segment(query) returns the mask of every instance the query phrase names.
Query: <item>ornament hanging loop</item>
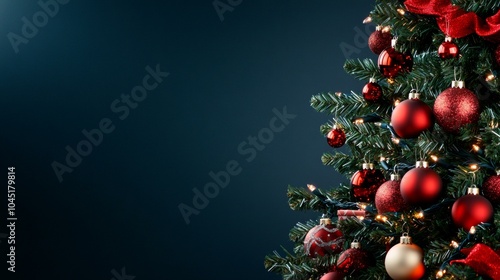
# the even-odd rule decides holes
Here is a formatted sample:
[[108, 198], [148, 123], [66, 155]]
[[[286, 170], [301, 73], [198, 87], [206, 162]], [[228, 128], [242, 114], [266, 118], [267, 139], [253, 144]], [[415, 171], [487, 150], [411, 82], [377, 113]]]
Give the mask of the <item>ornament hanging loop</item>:
[[[410, 227], [408, 225], [406, 221], [404, 221], [402, 225], [402, 228], [403, 232], [402, 237], [409, 237], [409, 236], [408, 232], [410, 231]], [[406, 226], [406, 230], [405, 232], [405, 228]]]

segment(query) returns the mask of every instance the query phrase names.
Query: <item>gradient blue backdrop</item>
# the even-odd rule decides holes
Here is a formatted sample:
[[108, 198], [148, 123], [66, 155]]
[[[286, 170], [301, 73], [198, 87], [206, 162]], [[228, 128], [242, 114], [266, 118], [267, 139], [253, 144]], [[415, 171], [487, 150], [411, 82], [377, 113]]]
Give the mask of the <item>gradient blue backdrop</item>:
[[[112, 270], [120, 271], [122, 267], [137, 280], [182, 279], [281, 279], [278, 275], [266, 272], [263, 266], [264, 256], [283, 245], [291, 249], [288, 233], [296, 222], [317, 218], [317, 213], [298, 213], [288, 209], [286, 193], [286, 185], [304, 186], [312, 182], [323, 188], [335, 186], [343, 179], [320, 161], [321, 154], [330, 150], [318, 127], [329, 120], [329, 116], [317, 113], [309, 105], [310, 96], [323, 91], [360, 91], [363, 83], [343, 73], [344, 58], [340, 43], [356, 46], [356, 27], [364, 31], [362, 23], [373, 5], [372, 1], [281, 0], [277, 1], [245, 0], [220, 20], [211, 0], [197, 1], [93, 1], [71, 0], [26, 44], [21, 44], [17, 55], [6, 37], [9, 32], [20, 34], [24, 15], [29, 19], [41, 8], [35, 0], [0, 0], [0, 58], [1, 62], [0, 91], [3, 97], [0, 103], [2, 152], [0, 156], [5, 176], [7, 166], [15, 166], [17, 171], [17, 275], [11, 279], [113, 279]], [[215, 199], [186, 225], [178, 209], [180, 203], [192, 204], [193, 188], [201, 188], [210, 181], [209, 172], [223, 170], [229, 160], [237, 160], [243, 169]], [[72, 173], [63, 174], [64, 181], [60, 184], [51, 166], [52, 161], [64, 163], [67, 145], [74, 147], [83, 139], [82, 130], [97, 128], [100, 119], [111, 118], [116, 127]], [[158, 64], [171, 75], [121, 122], [110, 109], [110, 103], [142, 82], [146, 66]], [[248, 163], [237, 149], [238, 145], [267, 126], [273, 116], [272, 109], [285, 107], [297, 117]], [[375, 57], [364, 45], [352, 57]], [[6, 194], [1, 192], [1, 219], [5, 222]], [[4, 238], [0, 244], [2, 260], [6, 258], [7, 246]], [[2, 262], [2, 271], [7, 269], [6, 262]], [[0, 233], [7, 231], [2, 224]]]

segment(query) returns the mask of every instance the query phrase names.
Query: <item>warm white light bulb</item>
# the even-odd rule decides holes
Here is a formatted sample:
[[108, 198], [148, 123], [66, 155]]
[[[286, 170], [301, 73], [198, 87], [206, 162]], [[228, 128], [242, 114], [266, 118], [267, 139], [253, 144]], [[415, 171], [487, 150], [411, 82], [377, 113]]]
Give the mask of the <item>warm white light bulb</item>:
[[307, 185], [307, 186], [310, 191], [312, 192], [316, 190], [316, 187], [314, 185], [310, 184]]

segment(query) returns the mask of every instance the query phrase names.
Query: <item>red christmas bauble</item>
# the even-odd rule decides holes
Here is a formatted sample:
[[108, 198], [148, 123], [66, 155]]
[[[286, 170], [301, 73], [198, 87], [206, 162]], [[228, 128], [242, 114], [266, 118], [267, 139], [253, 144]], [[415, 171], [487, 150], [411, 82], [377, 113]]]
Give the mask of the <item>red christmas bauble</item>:
[[450, 37], [446, 37], [444, 42], [439, 46], [438, 50], [438, 54], [440, 58], [444, 60], [446, 59], [457, 58], [459, 55], [459, 49], [457, 45], [453, 42], [452, 41]]
[[486, 179], [483, 183], [482, 187], [484, 196], [493, 203], [497, 204], [500, 203], [500, 176], [498, 175], [494, 175], [496, 176], [491, 176]]
[[[452, 217], [454, 222], [458, 227], [462, 227], [468, 232], [472, 226], [475, 226], [483, 222], [487, 222], [491, 220], [493, 216], [493, 207], [491, 203], [485, 198], [479, 194], [479, 189], [475, 188], [469, 188], [469, 194], [462, 197], [455, 201], [452, 208]], [[472, 189], [475, 191], [470, 191]]]
[[355, 270], [359, 270], [364, 269], [373, 264], [369, 254], [360, 247], [360, 243], [356, 242], [353, 242], [350, 248], [344, 251], [339, 257], [337, 261], [337, 265], [336, 270], [346, 274], [350, 273]]
[[341, 147], [345, 144], [346, 140], [346, 135], [344, 131], [340, 126], [336, 125], [334, 125], [332, 129], [327, 135], [327, 143], [332, 147], [337, 148]]
[[382, 96], [382, 88], [378, 83], [377, 84], [375, 79], [370, 79], [370, 82], [365, 85], [362, 91], [363, 96], [366, 101], [371, 102], [376, 102], [380, 100]]
[[384, 77], [389, 78], [393, 78], [400, 74], [412, 71], [413, 61], [411, 54], [404, 54], [397, 51], [392, 47], [386, 49], [380, 53], [378, 60], [378, 65], [381, 72]]
[[498, 47], [496, 47], [494, 55], [496, 63], [499, 65], [500, 65], [500, 44], [498, 45], [496, 46]]
[[374, 168], [373, 164], [363, 164], [363, 169], [356, 171], [351, 178], [351, 182], [352, 192], [355, 199], [359, 202], [368, 202], [370, 203], [374, 201], [376, 192], [380, 185], [386, 181], [383, 174], [380, 170]]
[[400, 187], [400, 180], [398, 175], [391, 175], [391, 180], [384, 183], [379, 187], [376, 193], [375, 200], [375, 205], [379, 214], [390, 212], [398, 212], [403, 211], [409, 208], [409, 206], [403, 198], [401, 194]]
[[[405, 100], [396, 106], [393, 111], [391, 117], [391, 123], [397, 135], [402, 138], [414, 138], [420, 135], [420, 133], [433, 127], [434, 123], [434, 118], [430, 107], [422, 101], [416, 98], [409, 98], [411, 99]], [[412, 94], [412, 97], [416, 94]]]
[[339, 253], [342, 249], [344, 241], [342, 232], [338, 229], [332, 224], [330, 219], [323, 218], [318, 226], [313, 227], [307, 234], [304, 240], [304, 248], [305, 252], [309, 257], [313, 258], [319, 256], [323, 256], [327, 254], [332, 254]]
[[433, 170], [427, 167], [429, 163], [420, 161], [418, 161], [416, 167], [406, 173], [401, 180], [400, 189], [403, 199], [408, 203], [414, 205], [425, 205], [433, 203], [438, 199], [442, 191], [442, 182], [440, 176]]
[[368, 41], [368, 45], [371, 51], [374, 53], [378, 55], [384, 50], [391, 47], [392, 36], [390, 32], [388, 32], [382, 31], [382, 27], [377, 27], [376, 31], [373, 32], [369, 37]]
[[345, 275], [337, 271], [333, 271], [323, 275], [320, 279], [321, 280], [343, 280]]
[[467, 124], [478, 122], [480, 115], [480, 105], [477, 96], [471, 91], [461, 86], [459, 87], [452, 87], [447, 89], [441, 93], [439, 95], [436, 99], [434, 105], [434, 113], [437, 123], [446, 131], [452, 133], [458, 132], [461, 127]]

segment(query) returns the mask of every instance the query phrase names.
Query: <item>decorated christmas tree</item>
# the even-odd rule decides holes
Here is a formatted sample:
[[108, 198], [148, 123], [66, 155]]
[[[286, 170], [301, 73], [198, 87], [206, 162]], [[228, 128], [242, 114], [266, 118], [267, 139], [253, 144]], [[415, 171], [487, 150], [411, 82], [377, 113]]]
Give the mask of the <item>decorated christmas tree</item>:
[[[293, 210], [318, 212], [318, 220], [298, 222], [288, 236], [295, 245], [293, 251], [283, 249], [265, 257], [265, 266], [269, 271], [281, 274], [284, 279], [399, 279], [500, 279], [500, 174], [500, 82], [496, 72], [500, 70], [500, 1], [440, 0], [377, 0], [373, 12], [364, 20], [379, 25], [369, 38], [369, 46], [379, 59], [347, 60], [344, 69], [356, 78], [367, 82], [364, 88], [347, 93], [334, 92], [322, 93], [312, 97], [311, 106], [316, 110], [330, 115], [330, 121], [320, 128], [332, 150], [322, 155], [322, 161], [347, 177], [349, 181], [331, 186], [301, 186], [288, 188], [289, 205]], [[345, 145], [349, 146], [350, 154], [334, 150]]]

